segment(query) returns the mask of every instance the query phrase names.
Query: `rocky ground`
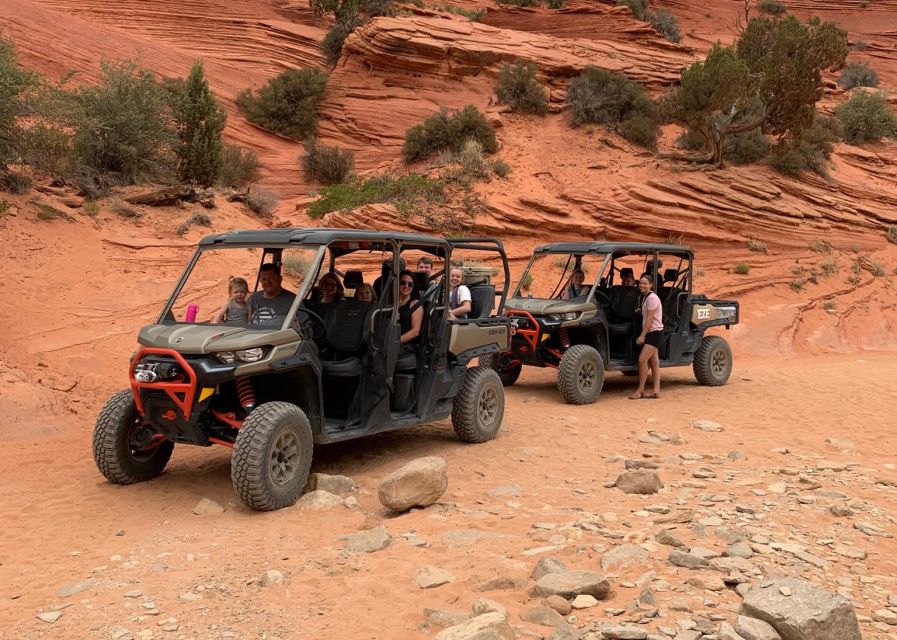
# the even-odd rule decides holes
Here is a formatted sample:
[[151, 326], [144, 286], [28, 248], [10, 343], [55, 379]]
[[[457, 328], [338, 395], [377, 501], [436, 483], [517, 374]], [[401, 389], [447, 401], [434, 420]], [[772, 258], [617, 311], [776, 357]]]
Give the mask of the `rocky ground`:
[[[3, 425], [1, 514], [6, 525], [0, 555], [0, 638], [429, 638], [654, 638], [729, 640], [777, 637], [753, 618], [739, 618], [743, 597], [752, 586], [797, 610], [828, 606], [840, 617], [853, 615], [840, 599], [804, 593], [805, 583], [778, 581], [793, 576], [851, 604], [866, 640], [897, 635], [897, 545], [894, 541], [897, 480], [887, 397], [895, 369], [891, 357], [867, 355], [739, 362], [730, 385], [715, 390], [696, 386], [688, 370], [668, 370], [661, 401], [627, 401], [632, 379], [612, 375], [598, 404], [584, 408], [561, 405], [549, 371], [528, 371], [509, 393], [505, 424], [498, 440], [483, 445], [461, 446], [446, 423], [320, 449], [313, 471], [352, 479], [321, 478], [296, 507], [273, 513], [252, 513], [237, 504], [230, 485], [228, 451], [177, 448], [166, 474], [153, 482], [125, 488], [107, 484], [93, 466], [89, 452], [91, 420], [100, 398], [81, 398], [74, 413]], [[383, 507], [377, 492], [382, 480], [403, 464], [428, 455], [443, 458], [448, 489], [433, 505], [398, 514]], [[815, 632], [785, 639], [821, 640]]]

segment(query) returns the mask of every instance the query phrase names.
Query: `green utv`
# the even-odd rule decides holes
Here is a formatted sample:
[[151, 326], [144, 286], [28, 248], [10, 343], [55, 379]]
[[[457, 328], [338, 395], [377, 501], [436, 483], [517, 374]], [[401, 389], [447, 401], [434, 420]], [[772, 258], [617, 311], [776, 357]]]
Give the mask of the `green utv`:
[[[130, 388], [114, 394], [98, 416], [93, 434], [93, 455], [98, 468], [111, 483], [130, 484], [151, 479], [163, 472], [176, 443], [203, 446], [215, 444], [233, 448], [231, 472], [235, 493], [250, 510], [274, 510], [292, 505], [302, 492], [310, 470], [314, 446], [448, 418], [462, 442], [484, 442], [495, 438], [504, 417], [504, 389], [494, 369], [469, 366], [471, 361], [508, 349], [512, 319], [503, 315], [510, 277], [503, 244], [491, 238], [452, 239], [402, 233], [313, 228], [241, 231], [211, 235], [202, 240], [155, 324], [142, 328], [128, 369]], [[230, 276], [244, 276], [255, 296], [266, 296], [264, 274], [276, 270], [289, 301], [280, 318], [265, 321], [261, 314], [238, 326], [211, 323], [212, 314], [225, 299]], [[500, 268], [502, 284], [498, 292], [489, 275], [470, 285], [475, 308], [466, 320], [449, 320], [447, 281], [452, 260], [478, 253]], [[399, 277], [406, 264], [428, 258], [433, 272], [413, 274], [416, 292], [414, 309], [421, 308], [419, 335], [407, 345], [400, 345]], [[322, 276], [331, 283], [335, 274], [343, 298], [327, 302], [316, 284]], [[356, 299], [351, 293], [372, 282], [377, 294], [375, 301]]]
[[555, 243], [537, 247], [512, 298], [508, 300], [505, 312], [517, 325], [508, 351], [487, 358], [489, 365], [497, 370], [506, 387], [515, 384], [524, 366], [549, 367], [558, 369], [558, 388], [565, 402], [572, 404], [595, 403], [603, 387], [605, 371], [620, 371], [628, 375], [637, 374], [639, 348], [635, 341], [641, 330], [641, 296], [635, 281], [644, 274], [649, 274], [663, 307], [664, 338], [659, 354], [661, 367], [691, 366], [700, 385], [718, 386], [726, 383], [732, 370], [732, 353], [725, 339], [717, 335], [704, 335], [708, 328], [723, 326], [727, 328], [739, 322], [739, 304], [735, 301], [712, 300], [692, 292], [693, 252], [686, 247], [668, 244], [589, 242]]

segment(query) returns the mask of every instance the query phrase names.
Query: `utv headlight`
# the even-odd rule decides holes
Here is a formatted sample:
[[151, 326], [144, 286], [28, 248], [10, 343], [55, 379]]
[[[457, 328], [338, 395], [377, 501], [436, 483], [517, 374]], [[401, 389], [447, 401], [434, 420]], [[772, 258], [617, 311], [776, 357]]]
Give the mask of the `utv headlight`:
[[224, 351], [213, 354], [221, 363], [226, 364], [231, 364], [236, 361], [236, 356], [234, 352], [230, 351]]
[[236, 358], [241, 361], [247, 363], [256, 362], [260, 360], [264, 357], [265, 351], [262, 347], [259, 347], [235, 351]]
[[557, 322], [569, 321], [576, 320], [579, 315], [577, 312], [568, 312], [564, 313], [554, 314], [549, 314], [548, 318], [550, 321]]

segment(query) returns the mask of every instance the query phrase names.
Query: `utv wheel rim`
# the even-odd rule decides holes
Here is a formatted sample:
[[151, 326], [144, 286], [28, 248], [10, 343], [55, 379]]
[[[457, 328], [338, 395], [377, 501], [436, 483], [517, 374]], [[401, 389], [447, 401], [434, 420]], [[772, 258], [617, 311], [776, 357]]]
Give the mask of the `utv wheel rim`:
[[498, 398], [495, 390], [491, 387], [487, 387], [482, 392], [479, 398], [477, 407], [479, 422], [484, 425], [489, 425], [494, 421], [497, 414], [498, 406]]
[[596, 368], [594, 364], [590, 362], [584, 362], [580, 368], [578, 373], [577, 380], [579, 388], [584, 392], [588, 392], [593, 388], [597, 374]]
[[130, 428], [128, 434], [128, 452], [131, 458], [137, 462], [145, 462], [152, 459], [157, 448], [165, 438], [161, 436], [153, 436], [148, 443], [141, 443], [138, 439], [141, 430], [146, 428], [143, 424], [141, 419], [138, 417]]
[[287, 432], [281, 434], [277, 437], [271, 450], [269, 465], [269, 470], [272, 480], [279, 485], [286, 485], [294, 478], [300, 459], [300, 445], [295, 433]]
[[724, 376], [728, 363], [728, 359], [724, 351], [720, 350], [716, 350], [713, 354], [711, 360], [711, 369], [714, 375], [718, 377]]

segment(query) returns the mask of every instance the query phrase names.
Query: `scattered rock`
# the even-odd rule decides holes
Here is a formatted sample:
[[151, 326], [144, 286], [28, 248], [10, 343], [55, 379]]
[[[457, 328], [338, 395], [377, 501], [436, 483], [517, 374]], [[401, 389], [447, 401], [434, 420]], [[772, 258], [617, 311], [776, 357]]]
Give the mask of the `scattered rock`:
[[552, 595], [545, 599], [545, 605], [559, 613], [560, 615], [565, 616], [571, 612], [572, 608], [571, 604], [567, 599], [557, 595]]
[[421, 589], [428, 589], [435, 588], [454, 581], [455, 577], [450, 573], [433, 565], [425, 565], [415, 570], [414, 574], [414, 578], [416, 582]]
[[556, 626], [551, 635], [546, 640], [580, 640], [581, 637], [578, 631], [565, 622]]
[[598, 600], [590, 595], [577, 595], [571, 603], [572, 609], [586, 609], [594, 607], [598, 604]]
[[444, 627], [450, 627], [461, 624], [465, 621], [470, 619], [470, 615], [445, 610], [428, 608], [424, 610], [425, 624], [429, 626]]
[[318, 473], [311, 473], [304, 491], [306, 493], [318, 490], [326, 491], [330, 493], [342, 496], [356, 491], [357, 487], [353, 479], [342, 475], [330, 475]]
[[652, 470], [660, 468], [658, 464], [654, 462], [646, 460], [632, 460], [626, 459], [624, 462], [624, 466], [626, 470], [631, 471], [642, 469]]
[[525, 622], [542, 626], [555, 627], [561, 624], [565, 623], [565, 619], [555, 610], [546, 606], [537, 606], [526, 610], [520, 614], [520, 618]]
[[746, 640], [741, 636], [740, 636], [728, 622], [722, 622], [717, 634], [717, 640]]
[[705, 567], [708, 565], [708, 561], [704, 558], [686, 552], [675, 550], [671, 550], [669, 553], [668, 560], [671, 564], [690, 569], [696, 569]]
[[192, 602], [197, 601], [202, 599], [202, 596], [198, 594], [190, 592], [186, 592], [179, 595], [179, 600], [183, 602]]
[[390, 544], [391, 538], [384, 525], [380, 525], [371, 529], [358, 532], [348, 535], [346, 541], [346, 548], [348, 551], [370, 553], [382, 550]]
[[486, 582], [474, 590], [480, 592], [498, 590], [520, 590], [524, 588], [525, 583], [522, 579], [502, 576]]
[[206, 515], [223, 513], [225, 510], [224, 506], [217, 502], [207, 498], [202, 498], [193, 508], [192, 513], [196, 515]]
[[749, 544], [743, 542], [739, 542], [727, 546], [723, 554], [725, 556], [746, 559], [750, 558], [755, 554]]
[[411, 461], [387, 476], [378, 486], [378, 495], [381, 503], [390, 510], [403, 512], [415, 507], [424, 507], [433, 504], [445, 493], [448, 483], [446, 461], [438, 457], [425, 457]]
[[848, 517], [854, 515], [854, 511], [848, 507], [839, 505], [831, 505], [829, 508], [830, 513], [837, 517]]
[[631, 544], [624, 544], [615, 547], [602, 556], [601, 563], [602, 569], [606, 571], [636, 566], [643, 565], [647, 562], [649, 555], [647, 550], [637, 545]]
[[566, 567], [563, 561], [553, 557], [546, 556], [539, 559], [532, 571], [530, 575], [533, 580], [537, 580], [543, 576], [550, 573], [558, 573], [566, 571]]
[[301, 510], [324, 510], [333, 508], [343, 506], [343, 499], [339, 496], [327, 491], [319, 490], [315, 490], [301, 496], [297, 501], [295, 507]]
[[92, 583], [88, 580], [84, 580], [67, 584], [60, 588], [57, 592], [57, 597], [69, 597], [75, 594], [89, 589]]
[[[765, 581], [747, 592], [741, 606], [740, 613], [770, 623], [784, 640], [862, 640], [856, 615], [850, 602], [845, 597], [827, 592], [808, 582], [797, 578], [781, 578]], [[782, 587], [791, 592], [792, 596], [783, 598], [781, 592]]]
[[706, 420], [697, 420], [692, 423], [694, 428], [707, 432], [720, 432], [724, 431], [724, 427], [718, 423], [712, 421]]
[[738, 616], [735, 627], [735, 632], [746, 640], [781, 640], [779, 633], [768, 623], [758, 619], [745, 616]]
[[63, 615], [62, 611], [44, 611], [46, 612], [41, 612], [36, 615], [37, 618], [46, 623], [51, 624], [56, 622]]
[[281, 584], [283, 581], [283, 574], [277, 570], [268, 570], [263, 574], [259, 580], [260, 586], [267, 587], [276, 584]]
[[609, 595], [610, 588], [607, 579], [599, 573], [590, 571], [570, 571], [566, 572], [548, 574], [538, 579], [532, 589], [532, 596], [545, 596], [558, 595], [569, 599], [582, 594], [590, 595], [598, 599], [603, 599]]
[[601, 633], [601, 638], [609, 640], [645, 640], [648, 636], [647, 632], [636, 627], [621, 625], [605, 624], [601, 624], [597, 627]]
[[482, 615], [488, 613], [498, 613], [507, 618], [507, 612], [506, 608], [496, 601], [486, 598], [481, 597], [476, 600], [472, 606], [472, 611], [474, 616]]
[[660, 477], [654, 472], [643, 470], [624, 472], [616, 478], [615, 486], [622, 491], [627, 494], [647, 495], [657, 493], [664, 485]]
[[679, 548], [683, 548], [686, 546], [684, 542], [677, 537], [668, 529], [661, 529], [655, 536], [656, 541], [664, 545]]
[[691, 576], [687, 581], [689, 584], [697, 588], [715, 592], [722, 592], [726, 587], [724, 581], [718, 576], [703, 575]]
[[505, 617], [498, 613], [487, 613], [468, 620], [458, 625], [446, 629], [435, 636], [433, 640], [514, 640], [514, 632]]
[[138, 598], [142, 596], [143, 594], [141, 590], [133, 590], [126, 592], [122, 595], [126, 598]]
[[889, 609], [881, 609], [873, 612], [872, 616], [873, 620], [891, 625], [897, 625], [897, 613]]

